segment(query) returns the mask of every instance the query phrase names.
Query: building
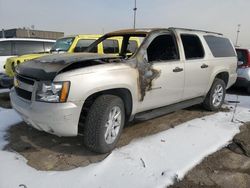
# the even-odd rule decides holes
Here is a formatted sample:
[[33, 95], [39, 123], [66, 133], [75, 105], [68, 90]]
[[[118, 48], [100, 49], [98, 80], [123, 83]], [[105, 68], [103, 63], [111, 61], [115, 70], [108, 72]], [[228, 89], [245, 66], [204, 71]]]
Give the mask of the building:
[[47, 31], [37, 30], [26, 28], [13, 28], [15, 29], [11, 29], [5, 30], [3, 28], [1, 32], [0, 30], [0, 38], [34, 38], [51, 39], [57, 39], [64, 36], [64, 32]]

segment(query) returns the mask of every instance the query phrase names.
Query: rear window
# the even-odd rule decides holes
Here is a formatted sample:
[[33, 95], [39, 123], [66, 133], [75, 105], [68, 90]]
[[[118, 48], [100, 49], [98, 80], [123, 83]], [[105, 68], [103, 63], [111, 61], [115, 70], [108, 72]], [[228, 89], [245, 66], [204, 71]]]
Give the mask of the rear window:
[[12, 55], [11, 42], [9, 41], [3, 41], [1, 42], [0, 43], [0, 56], [8, 56]]
[[201, 42], [198, 36], [194, 35], [186, 34], [182, 34], [181, 37], [184, 49], [186, 59], [199, 59], [204, 57], [204, 50]]
[[236, 49], [238, 60], [239, 61], [243, 62], [243, 65], [247, 65], [248, 63], [248, 51], [244, 50]]
[[29, 41], [17, 41], [13, 42], [14, 44], [14, 54], [16, 55], [20, 55], [33, 53], [44, 52], [44, 46], [43, 42]]
[[236, 56], [234, 49], [230, 41], [226, 38], [220, 37], [209, 35], [205, 36], [204, 37], [214, 57], [232, 57]]
[[117, 40], [107, 39], [108, 40], [104, 40], [103, 43], [103, 50], [105, 54], [112, 54], [119, 53], [119, 45]]

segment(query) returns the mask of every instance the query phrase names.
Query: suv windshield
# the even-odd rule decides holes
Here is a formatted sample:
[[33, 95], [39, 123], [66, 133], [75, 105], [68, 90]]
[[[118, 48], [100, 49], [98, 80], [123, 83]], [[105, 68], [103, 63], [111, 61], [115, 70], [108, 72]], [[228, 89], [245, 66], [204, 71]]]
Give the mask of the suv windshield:
[[51, 49], [51, 52], [58, 51], [56, 52], [60, 51], [64, 51], [67, 52], [69, 49], [74, 40], [74, 37], [67, 37], [69, 38], [64, 38], [58, 39], [54, 45]]
[[119, 54], [119, 56], [125, 57], [129, 57], [133, 55], [139, 47], [140, 45], [147, 35], [146, 33], [131, 33], [133, 34], [109, 35], [105, 35], [97, 40], [86, 49], [86, 52], [95, 52], [95, 49], [97, 49], [97, 46], [102, 43], [103, 47], [103, 52], [106, 54]]

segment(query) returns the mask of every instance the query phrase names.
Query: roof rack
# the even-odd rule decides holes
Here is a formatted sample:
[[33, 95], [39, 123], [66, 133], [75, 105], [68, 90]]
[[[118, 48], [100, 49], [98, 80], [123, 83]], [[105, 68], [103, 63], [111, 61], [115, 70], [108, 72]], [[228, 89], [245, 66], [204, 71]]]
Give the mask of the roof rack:
[[220, 35], [222, 36], [224, 34], [220, 33], [214, 32], [203, 30], [192, 29], [184, 28], [171, 27], [168, 29], [177, 29], [191, 31], [195, 31], [208, 33]]

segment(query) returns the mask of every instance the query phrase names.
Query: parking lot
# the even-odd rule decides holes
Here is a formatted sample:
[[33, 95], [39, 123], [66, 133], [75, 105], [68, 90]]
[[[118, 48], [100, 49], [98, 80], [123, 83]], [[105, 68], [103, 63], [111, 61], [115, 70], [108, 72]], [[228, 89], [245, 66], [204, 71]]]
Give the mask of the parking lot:
[[[5, 150], [19, 153], [26, 159], [28, 165], [38, 170], [47, 171], [64, 171], [88, 166], [93, 163], [94, 164], [103, 160], [111, 154], [102, 155], [90, 152], [82, 144], [82, 136], [71, 138], [62, 138], [38, 131], [22, 122], [7, 130], [5, 137], [8, 141]], [[250, 151], [248, 151], [250, 143], [248, 136], [250, 132], [250, 124], [245, 122], [241, 129], [241, 133], [237, 135], [232, 143], [211, 155], [207, 157], [198, 165], [186, 174], [183, 180], [175, 179], [175, 183], [172, 187], [239, 187], [247, 187], [250, 182]], [[126, 126], [118, 144], [118, 148], [128, 145], [134, 140], [147, 137], [168, 130], [193, 119], [205, 117], [214, 113], [206, 111], [199, 104], [192, 107], [169, 114], [155, 119], [143, 122], [134, 122]], [[4, 108], [11, 108], [8, 93], [0, 93], [0, 105]], [[249, 97], [243, 90], [238, 91], [234, 89], [229, 91], [230, 95], [241, 96], [246, 98]], [[237, 100], [229, 100], [226, 101], [233, 106], [237, 105]], [[223, 107], [222, 111], [227, 112], [231, 111], [230, 106]], [[181, 156], [182, 151], [179, 151]]]

